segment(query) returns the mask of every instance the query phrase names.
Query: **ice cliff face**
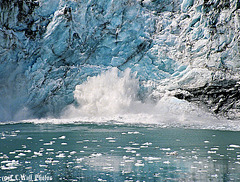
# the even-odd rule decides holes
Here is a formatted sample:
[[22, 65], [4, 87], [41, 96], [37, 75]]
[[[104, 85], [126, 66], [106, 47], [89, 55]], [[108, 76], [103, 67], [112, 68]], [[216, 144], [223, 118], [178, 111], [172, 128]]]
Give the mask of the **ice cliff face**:
[[214, 112], [232, 118], [238, 117], [240, 106], [238, 101], [240, 97], [239, 88], [240, 48], [240, 2], [236, 0], [186, 0], [180, 1], [158, 0], [39, 0], [1, 0], [0, 9], [0, 120], [9, 120], [27, 118], [31, 115], [35, 117], [43, 117], [49, 115], [58, 115], [68, 105], [74, 102], [73, 92], [76, 86], [84, 82], [88, 76], [96, 75], [113, 67], [123, 70], [130, 68], [133, 72], [137, 72], [143, 92], [146, 85], [151, 85], [152, 97], [157, 98], [167, 90], [179, 98], [205, 105], [209, 109]]

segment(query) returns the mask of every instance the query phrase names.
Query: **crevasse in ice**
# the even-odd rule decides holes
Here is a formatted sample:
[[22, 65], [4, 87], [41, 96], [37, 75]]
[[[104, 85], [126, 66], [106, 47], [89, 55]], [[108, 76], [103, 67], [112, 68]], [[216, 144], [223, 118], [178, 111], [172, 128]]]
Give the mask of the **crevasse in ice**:
[[143, 95], [146, 90], [151, 90], [151, 97], [158, 98], [167, 90], [178, 98], [205, 103], [212, 112], [224, 114], [228, 117], [236, 117], [240, 106], [238, 102], [239, 94], [238, 74], [240, 65], [240, 5], [238, 0], [212, 0], [208, 1], [196, 0], [171, 1], [167, 0], [77, 0], [41, 0], [5, 1], [1, 0], [0, 6], [0, 120], [10, 120], [27, 118], [31, 116], [42, 117], [53, 115], [57, 116], [67, 105], [74, 103], [74, 91], [76, 86], [86, 81], [88, 76], [94, 76], [114, 67], [122, 71], [128, 68], [137, 73], [141, 90], [139, 95]]

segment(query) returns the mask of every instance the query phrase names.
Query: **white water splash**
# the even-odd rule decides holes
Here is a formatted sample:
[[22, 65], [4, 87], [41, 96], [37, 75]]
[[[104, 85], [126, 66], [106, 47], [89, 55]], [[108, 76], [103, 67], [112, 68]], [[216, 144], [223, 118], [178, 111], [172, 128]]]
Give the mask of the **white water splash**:
[[74, 94], [75, 99], [79, 105], [78, 107], [70, 106], [64, 116], [72, 117], [81, 116], [102, 116], [120, 114], [126, 113], [130, 110], [134, 110], [135, 106], [141, 103], [137, 99], [137, 94], [139, 87], [139, 82], [137, 78], [136, 80], [135, 74], [131, 74], [129, 69], [121, 73], [117, 68], [114, 68], [101, 74], [97, 76], [92, 77], [88, 77], [87, 81], [80, 85], [77, 85]]
[[26, 120], [21, 122], [34, 123], [70, 124], [79, 123], [96, 123], [101, 124], [108, 123], [117, 124], [152, 125], [160, 127], [178, 127], [191, 128], [206, 129], [231, 130], [240, 131], [239, 121], [231, 121], [224, 119], [219, 119], [190, 102], [178, 99], [169, 92], [166, 91], [160, 94], [159, 100], [155, 103], [151, 102], [142, 102], [138, 99], [137, 95], [139, 91], [139, 82], [135, 74], [132, 74], [130, 69], [128, 69], [124, 72], [119, 71], [116, 67], [99, 75], [93, 77], [89, 77], [86, 82], [80, 85], [77, 85], [74, 94], [75, 99], [79, 106], [72, 105], [68, 107], [60, 119], [50, 118], [31, 120]]
[[137, 100], [137, 94], [139, 91], [139, 82], [135, 74], [131, 74], [130, 68], [124, 72], [120, 72], [117, 68], [112, 68], [114, 69], [105, 72], [97, 76], [89, 77], [86, 82], [80, 85], [77, 85], [74, 92], [74, 96], [79, 106], [69, 106], [61, 119], [68, 119], [78, 121], [96, 122], [96, 123], [108, 121], [113, 121], [123, 123], [129, 123], [134, 124], [138, 123], [145, 124], [156, 124], [164, 126], [189, 126], [196, 125], [205, 127], [210, 126], [209, 121], [211, 121], [211, 128], [218, 121], [210, 114], [203, 111], [196, 106], [184, 100], [176, 99], [178, 98], [172, 96], [168, 93], [163, 94], [157, 103], [145, 102], [146, 103]]

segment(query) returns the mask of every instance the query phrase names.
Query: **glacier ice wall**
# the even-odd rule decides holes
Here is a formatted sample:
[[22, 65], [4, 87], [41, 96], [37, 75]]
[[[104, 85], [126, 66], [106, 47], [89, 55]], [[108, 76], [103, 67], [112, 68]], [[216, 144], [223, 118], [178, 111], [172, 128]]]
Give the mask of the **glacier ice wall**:
[[57, 116], [68, 105], [74, 103], [74, 94], [75, 86], [84, 82], [88, 76], [94, 76], [113, 67], [123, 70], [128, 68], [137, 73], [143, 93], [148, 84], [152, 93], [152, 97], [157, 98], [168, 89], [173, 95], [179, 98], [205, 105], [216, 114], [224, 114], [228, 117], [236, 117], [240, 107], [238, 100], [240, 96], [238, 88], [240, 60], [240, 4], [238, 0], [182, 0], [178, 1], [162, 0], [53, 0], [0, 0], [0, 120], [6, 120], [23, 119], [32, 116], [36, 117]]

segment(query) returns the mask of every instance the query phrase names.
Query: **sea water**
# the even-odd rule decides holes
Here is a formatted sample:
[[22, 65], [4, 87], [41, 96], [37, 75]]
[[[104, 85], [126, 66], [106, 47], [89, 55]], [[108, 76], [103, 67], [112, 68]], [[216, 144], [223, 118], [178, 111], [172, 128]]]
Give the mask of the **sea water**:
[[4, 124], [0, 125], [0, 181], [120, 181], [225, 181], [240, 181], [240, 131], [228, 131], [179, 128], [170, 127], [164, 128], [152, 125], [143, 125], [123, 124], [105, 123], [99, 124], [78, 122], [70, 124], [43, 124], [26, 123]]

